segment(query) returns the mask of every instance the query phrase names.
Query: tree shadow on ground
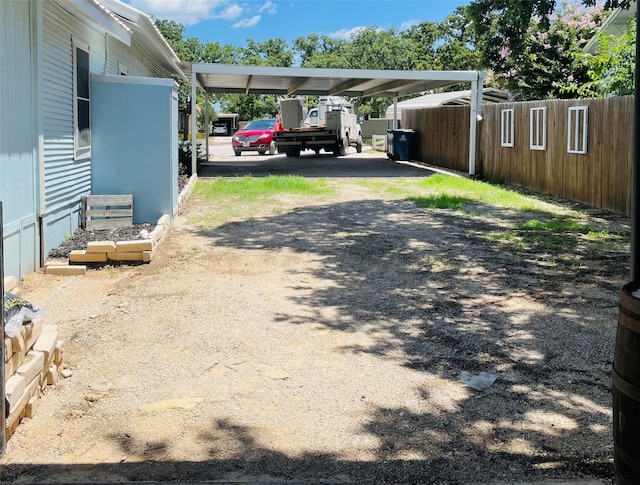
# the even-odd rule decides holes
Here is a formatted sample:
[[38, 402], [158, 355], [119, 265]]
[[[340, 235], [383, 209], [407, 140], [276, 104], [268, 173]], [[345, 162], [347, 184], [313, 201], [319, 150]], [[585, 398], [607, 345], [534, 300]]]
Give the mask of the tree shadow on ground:
[[[467, 475], [470, 466], [479, 473], [493, 462], [506, 461], [504, 468], [533, 476], [587, 474], [611, 478], [612, 470], [610, 371], [613, 354], [618, 292], [625, 273], [626, 254], [609, 255], [596, 261], [580, 243], [579, 234], [565, 234], [565, 250], [575, 254], [578, 269], [548, 267], [536, 252], [513, 252], [486, 237], [487, 233], [504, 231], [506, 221], [523, 217], [506, 210], [501, 218], [492, 206], [493, 218], [479, 218], [448, 210], [421, 210], [412, 202], [370, 200], [299, 209], [285, 214], [224, 225], [204, 233], [214, 246], [228, 246], [259, 250], [291, 250], [321, 255], [324, 264], [312, 276], [333, 283], [323, 290], [300, 291], [299, 303], [316, 311], [305, 316], [280, 314], [281, 322], [322, 326], [345, 333], [370, 328], [370, 344], [344, 349], [353, 352], [364, 352], [449, 380], [457, 380], [461, 371], [495, 373], [500, 377], [493, 386], [481, 393], [472, 390], [471, 395], [447, 411], [447, 426], [429, 414], [415, 415], [404, 409], [378, 409], [366, 431], [382, 439], [378, 457], [383, 463], [411, 450], [421, 456], [437, 456], [437, 440], [429, 439], [429, 430], [448, 442], [454, 441]], [[398, 429], [406, 429], [403, 441], [385, 442], [385, 436]], [[322, 308], [337, 308], [338, 316], [325, 317]], [[473, 427], [481, 429], [482, 440], [470, 437]], [[509, 453], [510, 447], [529, 450], [525, 453]], [[432, 391], [420, 388], [426, 399]]]
[[[343, 351], [366, 353], [380, 360], [424, 373], [434, 385], [416, 385], [415, 394], [432, 405], [429, 412], [417, 413], [406, 407], [373, 409], [362, 432], [378, 439], [375, 462], [355, 462], [331, 455], [304, 454], [294, 458], [259, 445], [249, 430], [228, 422], [214, 422], [199, 436], [210, 448], [210, 460], [194, 462], [163, 461], [161, 450], [171, 443], [154, 443], [153, 450], [139, 451], [141, 462], [78, 467], [87, 476], [123, 476], [130, 480], [231, 480], [260, 482], [287, 481], [315, 483], [480, 483], [492, 480], [593, 477], [613, 478], [610, 380], [619, 287], [625, 275], [621, 254], [601, 258], [595, 265], [577, 243], [570, 248], [586, 263], [575, 273], [548, 268], [535, 253], [513, 252], [486, 237], [487, 233], [503, 231], [510, 217], [479, 218], [448, 210], [423, 210], [410, 201], [367, 200], [294, 209], [286, 213], [198, 230], [211, 246], [270, 252], [284, 249], [318, 256], [324, 263], [306, 276], [331, 283], [312, 291], [301, 281], [294, 297], [299, 304], [312, 311], [304, 314], [280, 313], [277, 320], [284, 324], [322, 326], [335, 332], [366, 332], [368, 343], [346, 345]], [[461, 371], [494, 373], [499, 378], [482, 392], [470, 389], [448, 402], [438, 402], [438, 383], [457, 382]], [[21, 467], [13, 465], [3, 472], [8, 479], [24, 471], [33, 477], [66, 473], [63, 466]], [[219, 432], [238, 444], [233, 456], [218, 447]], [[329, 307], [335, 310], [329, 318], [322, 310]]]

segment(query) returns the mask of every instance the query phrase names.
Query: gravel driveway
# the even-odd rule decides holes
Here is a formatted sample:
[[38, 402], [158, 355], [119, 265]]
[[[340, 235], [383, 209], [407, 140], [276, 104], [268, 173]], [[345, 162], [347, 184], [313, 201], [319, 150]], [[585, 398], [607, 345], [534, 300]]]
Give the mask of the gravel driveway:
[[[202, 170], [212, 176], [221, 168], [236, 175], [262, 161], [278, 173], [321, 173], [337, 191], [332, 196], [280, 196], [227, 217], [228, 207], [193, 196], [150, 265], [94, 269], [82, 278], [32, 274], [24, 280], [22, 296], [46, 308], [45, 323], [59, 325], [64, 345], [64, 361], [73, 374], [43, 394], [36, 417], [24, 421], [9, 442], [0, 478], [10, 483], [162, 481], [218, 481], [248, 483], [368, 483], [453, 484], [573, 479], [613, 480], [610, 377], [620, 288], [628, 275], [628, 247], [595, 254], [576, 243], [574, 267], [553, 266], [539, 253], [512, 250], [486, 235], [505, 230], [532, 215], [482, 206], [472, 213], [420, 208], [402, 191], [385, 190], [381, 185], [431, 175], [429, 170], [388, 161], [380, 154], [367, 153], [340, 158], [305, 158], [243, 156], [237, 160], [217, 159]], [[628, 229], [629, 220], [595, 211], [586, 222], [613, 230]]]

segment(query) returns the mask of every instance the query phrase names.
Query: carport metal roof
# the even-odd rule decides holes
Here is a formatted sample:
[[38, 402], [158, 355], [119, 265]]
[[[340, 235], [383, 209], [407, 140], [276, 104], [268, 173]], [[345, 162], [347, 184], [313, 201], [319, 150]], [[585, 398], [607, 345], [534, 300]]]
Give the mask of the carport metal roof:
[[338, 95], [348, 97], [396, 97], [418, 93], [461, 83], [468, 83], [480, 81], [484, 78], [484, 73], [477, 71], [415, 71], [303, 68], [291, 68], [214, 64], [180, 64], [187, 77], [195, 78], [198, 86], [209, 93], [273, 94], [278, 95]]
[[[470, 83], [472, 93], [469, 150], [469, 174], [475, 175], [476, 127], [480, 112], [482, 85], [485, 74], [480, 71], [419, 71], [301, 68], [292, 68], [199, 63], [193, 64], [182, 63], [180, 67], [192, 83], [192, 99], [196, 99], [196, 86], [208, 93], [272, 94], [277, 95], [336, 95], [348, 97], [392, 97], [396, 106], [398, 97], [413, 94], [462, 83]], [[192, 102], [192, 133], [197, 133], [196, 116], [196, 105]], [[192, 137], [192, 163], [195, 172], [196, 158], [195, 137]]]

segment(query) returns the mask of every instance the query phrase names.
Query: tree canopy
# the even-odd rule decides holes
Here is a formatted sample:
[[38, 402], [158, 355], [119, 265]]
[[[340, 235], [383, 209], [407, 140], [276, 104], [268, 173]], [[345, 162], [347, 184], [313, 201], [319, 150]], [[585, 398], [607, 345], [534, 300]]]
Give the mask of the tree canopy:
[[[156, 24], [181, 60], [189, 62], [223, 63], [282, 67], [349, 68], [395, 70], [487, 70], [486, 85], [505, 88], [519, 99], [537, 99], [619, 94], [628, 93], [633, 80], [635, 33], [631, 31], [621, 39], [602, 39], [597, 55], [591, 56], [583, 52], [584, 45], [597, 31], [613, 7], [628, 8], [631, 0], [609, 0], [604, 3], [588, 0], [581, 2], [566, 0], [473, 0], [469, 5], [459, 7], [442, 22], [421, 22], [405, 30], [372, 26], [355, 31], [348, 40], [313, 33], [293, 40], [291, 45], [278, 36], [261, 43], [249, 38], [243, 46], [209, 42], [203, 43], [197, 38], [187, 37], [184, 26], [173, 21], [157, 20]], [[221, 95], [212, 96], [211, 102], [224, 111], [238, 113], [241, 120], [275, 116], [278, 108], [274, 95]], [[355, 99], [361, 114], [374, 117], [381, 115], [392, 102], [387, 98]], [[182, 91], [181, 98], [190, 97], [190, 89], [187, 84]]]

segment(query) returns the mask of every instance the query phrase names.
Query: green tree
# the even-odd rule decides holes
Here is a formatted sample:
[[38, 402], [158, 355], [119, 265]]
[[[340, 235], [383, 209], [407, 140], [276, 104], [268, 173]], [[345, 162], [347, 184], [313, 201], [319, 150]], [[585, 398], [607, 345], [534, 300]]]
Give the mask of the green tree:
[[302, 67], [317, 68], [349, 68], [348, 48], [350, 41], [322, 36], [315, 34], [311, 34], [306, 37], [298, 37], [293, 41], [294, 51], [295, 55], [300, 59], [299, 65]]
[[436, 44], [441, 37], [441, 28], [437, 23], [429, 22], [423, 22], [408, 29], [400, 34], [402, 39], [402, 46], [406, 50], [408, 58], [407, 63], [408, 68], [414, 70], [432, 70], [436, 64]]
[[252, 39], [247, 39], [247, 46], [239, 49], [239, 57], [238, 62], [245, 65], [282, 67], [290, 67], [293, 65], [294, 53], [283, 39], [276, 37], [260, 43], [256, 42]]
[[632, 18], [627, 32], [623, 36], [609, 35], [603, 35], [599, 37], [595, 54], [580, 52], [575, 55], [577, 63], [585, 69], [588, 81], [579, 83], [571, 74], [561, 88], [567, 92], [574, 93], [581, 97], [601, 97], [629, 95], [634, 93], [635, 74], [636, 26], [636, 20]]
[[[508, 56], [523, 64], [528, 59], [542, 68], [540, 57], [541, 52], [530, 49], [531, 26], [533, 21], [541, 34], [548, 32], [551, 26], [552, 15], [559, 2], [552, 0], [473, 0], [467, 7], [467, 13], [473, 22], [476, 38], [476, 46], [482, 57], [482, 65], [489, 70], [495, 69], [500, 75], [515, 75], [514, 66], [509, 69], [504, 69], [504, 59]], [[606, 0], [602, 5], [606, 11], [618, 7], [628, 9], [631, 0]], [[520, 80], [507, 83], [517, 87], [519, 82], [530, 83], [530, 79]], [[596, 5], [596, 0], [583, 0], [583, 5], [592, 6]], [[545, 54], [549, 53], [550, 49], [545, 49]], [[559, 81], [559, 77], [553, 81]], [[551, 77], [552, 73], [546, 76]]]
[[468, 10], [464, 7], [459, 7], [438, 26], [438, 36], [434, 42], [437, 46], [433, 55], [434, 61], [430, 68], [441, 70], [477, 70], [481, 68], [482, 59], [481, 54], [477, 48], [477, 41], [473, 21], [468, 14]]
[[532, 18], [519, 52], [515, 52], [505, 45], [501, 47], [498, 58], [491, 67], [495, 76], [495, 82], [513, 93], [521, 100], [572, 97], [572, 93], [562, 88], [571, 76], [578, 84], [588, 81], [586, 67], [574, 61], [576, 54], [582, 51], [585, 44], [596, 32], [608, 13], [601, 4], [591, 7], [586, 7], [576, 2], [562, 1], [548, 18], [546, 22], [537, 17]]

